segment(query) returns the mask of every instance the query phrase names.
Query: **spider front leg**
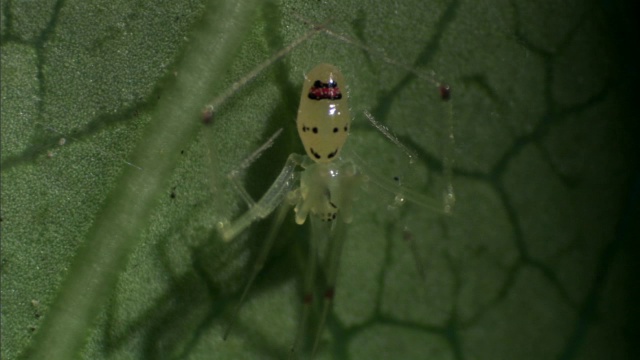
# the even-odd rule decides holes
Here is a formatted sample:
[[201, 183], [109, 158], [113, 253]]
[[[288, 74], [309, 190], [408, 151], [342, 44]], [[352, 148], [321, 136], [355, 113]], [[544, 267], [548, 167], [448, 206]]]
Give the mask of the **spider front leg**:
[[250, 207], [243, 215], [232, 223], [226, 221], [218, 223], [219, 230], [224, 240], [229, 241], [249, 226], [253, 221], [267, 217], [275, 208], [279, 206], [277, 214], [253, 267], [240, 299], [233, 313], [231, 320], [222, 338], [226, 339], [234, 323], [238, 313], [257, 275], [262, 269], [269, 253], [275, 241], [276, 236], [281, 225], [291, 207], [292, 198], [295, 198], [296, 191], [294, 189], [299, 177], [295, 168], [302, 164], [303, 156], [296, 154], [291, 154], [288, 158], [283, 169], [280, 174], [271, 186], [258, 202], [254, 203], [240, 182], [234, 179], [241, 170], [249, 166], [267, 148], [271, 145], [278, 132], [246, 160], [242, 164], [240, 168], [231, 173], [230, 177], [234, 182], [234, 186], [242, 195], [245, 200], [249, 203]]
[[[237, 181], [234, 188], [239, 189], [241, 194], [245, 200], [249, 199], [250, 208], [242, 215], [237, 219], [231, 223], [225, 220], [218, 223], [218, 229], [224, 241], [230, 241], [247, 228], [252, 223], [257, 220], [264, 218], [273, 212], [278, 205], [280, 205], [295, 186], [297, 178], [296, 173], [296, 168], [303, 163], [303, 156], [298, 154], [291, 154], [288, 158], [281, 172], [275, 181], [258, 202], [253, 204], [244, 187]], [[247, 160], [254, 160], [253, 155]]]
[[251, 274], [244, 288], [240, 299], [237, 304], [230, 321], [224, 333], [223, 338], [226, 340], [234, 323], [237, 318], [238, 313], [243, 304], [246, 297], [249, 292], [256, 277], [260, 272], [264, 266], [266, 260], [275, 241], [278, 231], [291, 207], [287, 202], [280, 205], [280, 206], [273, 223], [272, 223], [271, 227], [258, 256], [251, 270]]

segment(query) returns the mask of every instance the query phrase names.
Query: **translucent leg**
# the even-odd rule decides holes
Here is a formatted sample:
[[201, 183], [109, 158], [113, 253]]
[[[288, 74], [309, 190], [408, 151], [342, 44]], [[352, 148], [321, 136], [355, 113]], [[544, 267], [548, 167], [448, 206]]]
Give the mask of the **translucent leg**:
[[234, 189], [238, 192], [248, 205], [250, 207], [256, 206], [254, 201], [240, 182], [239, 175], [245, 170], [254, 162], [268, 149], [274, 144], [276, 138], [281, 134], [283, 129], [280, 128], [262, 145], [241, 163], [240, 166], [233, 170], [228, 176], [229, 180], [233, 183]]
[[350, 152], [350, 160], [354, 162], [360, 172], [364, 175], [365, 181], [369, 181], [379, 187], [386, 191], [396, 195], [395, 200], [396, 205], [400, 205], [407, 201], [407, 200], [415, 204], [435, 212], [444, 214], [448, 214], [447, 209], [441, 200], [432, 198], [421, 193], [401, 185], [380, 174], [376, 171], [363, 160], [361, 156], [352, 150]]
[[327, 224], [322, 222], [316, 217], [314, 216], [310, 218], [312, 226], [311, 237], [309, 244], [308, 259], [305, 271], [303, 287], [302, 308], [300, 320], [298, 325], [298, 329], [291, 351], [291, 357], [293, 358], [295, 354], [302, 346], [311, 307], [313, 303], [314, 295], [314, 287], [316, 274], [318, 251], [319, 243], [324, 240], [321, 236], [322, 232], [315, 227], [325, 225]]
[[[452, 213], [455, 202], [455, 195], [452, 183], [452, 174], [454, 142], [451, 105], [449, 107], [449, 113], [447, 127], [448, 136], [443, 153], [443, 172], [447, 183], [444, 190], [442, 199], [436, 199], [425, 195], [410, 189], [376, 172], [359, 154], [352, 150], [349, 151], [351, 159], [358, 168], [363, 174], [367, 180], [387, 191], [396, 194], [395, 203], [399, 206], [407, 200], [418, 205], [439, 213], [448, 214]], [[414, 152], [402, 144], [385, 126], [380, 123], [369, 113], [365, 111], [365, 115], [371, 124], [407, 156], [410, 164], [414, 163], [417, 158]]]
[[205, 113], [213, 115], [218, 107], [234, 95], [242, 88], [253, 81], [263, 71], [275, 63], [298, 46], [322, 30], [319, 28], [312, 28], [304, 34], [263, 62], [242, 78], [233, 84], [222, 94], [211, 100], [210, 104], [205, 107]]
[[224, 333], [223, 338], [225, 341], [229, 334], [231, 329], [235, 322], [239, 311], [257, 275], [262, 269], [269, 253], [275, 241], [276, 235], [281, 225], [290, 209], [290, 205], [286, 204], [281, 205], [264, 243], [256, 261], [253, 266], [251, 274], [238, 303], [233, 313], [231, 320]]
[[413, 256], [416, 267], [418, 274], [425, 284], [427, 280], [426, 270], [423, 261], [420, 257], [420, 253], [417, 246], [416, 241], [413, 235], [409, 229], [405, 226], [402, 232], [403, 239], [407, 244]]
[[453, 172], [455, 143], [453, 117], [453, 106], [451, 101], [447, 101], [450, 99], [450, 89], [447, 85], [446, 89], [447, 93], [446, 97], [442, 97], [448, 102], [448, 111], [447, 130], [448, 138], [445, 144], [443, 163], [444, 175], [447, 182], [447, 187], [443, 193], [446, 213], [452, 213], [456, 200], [452, 180], [453, 176]]
[[381, 60], [391, 65], [404, 69], [420, 79], [430, 82], [440, 88], [442, 93], [449, 91], [448, 85], [442, 83], [435, 79], [434, 75], [427, 75], [420, 71], [418, 71], [409, 65], [390, 57], [383, 51], [366, 45], [357, 40], [331, 30], [328, 26], [328, 24], [322, 24], [316, 23], [299, 15], [295, 15], [298, 19], [311, 26], [313, 30], [321, 31], [331, 37], [339, 41], [361, 49], [368, 53], [375, 55]]
[[[291, 154], [288, 158], [283, 169], [275, 181], [258, 202], [252, 206], [242, 215], [232, 223], [225, 221], [219, 223], [218, 228], [224, 241], [229, 241], [249, 226], [253, 222], [259, 219], [262, 219], [269, 215], [277, 206], [281, 204], [291, 190], [295, 187], [297, 178], [295, 168], [302, 163], [303, 156], [296, 154]], [[243, 189], [241, 184], [236, 184]]]
[[[346, 237], [346, 224], [342, 221], [338, 220], [331, 225], [333, 225], [330, 229], [327, 247], [327, 255], [325, 260], [326, 280], [325, 290], [323, 296], [323, 306], [312, 350], [312, 359], [317, 350], [320, 340], [322, 336], [328, 314], [333, 302], [335, 291], [336, 282], [344, 241]], [[318, 219], [313, 219], [317, 222], [321, 221]], [[326, 223], [320, 223], [320, 225], [326, 225]]]

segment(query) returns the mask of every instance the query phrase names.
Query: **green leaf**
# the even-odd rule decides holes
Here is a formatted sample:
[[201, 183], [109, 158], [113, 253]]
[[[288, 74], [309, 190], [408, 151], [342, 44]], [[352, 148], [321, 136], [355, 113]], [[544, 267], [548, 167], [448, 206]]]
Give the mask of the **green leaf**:
[[[378, 2], [373, 1], [273, 2], [205, 2], [109, 1], [25, 2], [5, 1], [2, 5], [2, 129], [2, 359], [28, 356], [66, 359], [81, 351], [81, 358], [286, 358], [297, 331], [308, 231], [288, 218], [226, 341], [221, 340], [270, 224], [268, 218], [226, 244], [215, 231], [218, 221], [235, 218], [247, 209], [226, 176], [280, 127], [285, 131], [243, 175], [243, 183], [256, 200], [270, 186], [291, 152], [303, 153], [294, 125], [303, 74], [320, 62], [338, 65], [347, 79], [354, 123], [349, 143], [378, 174], [399, 179], [424, 195], [438, 199], [446, 183], [443, 168], [449, 118], [455, 123], [454, 181], [457, 203], [451, 218], [410, 203], [393, 209], [393, 196], [372, 186], [360, 192], [344, 249], [333, 307], [317, 358], [490, 359], [629, 359], [631, 339], [624, 337], [629, 284], [623, 276], [632, 259], [627, 250], [632, 230], [628, 222], [638, 204], [627, 199], [635, 159], [628, 85], [617, 69], [633, 63], [613, 22], [618, 10], [598, 4], [558, 3], [432, 1]], [[367, 124], [362, 111], [369, 111], [419, 157], [410, 167], [402, 151]], [[247, 75], [287, 47], [287, 53], [255, 76]], [[438, 83], [451, 84], [452, 101], [440, 100]], [[343, 38], [321, 31], [288, 48], [320, 24]], [[305, 337], [312, 337], [319, 317], [315, 313]], [[202, 112], [209, 103], [217, 104], [210, 120]]]

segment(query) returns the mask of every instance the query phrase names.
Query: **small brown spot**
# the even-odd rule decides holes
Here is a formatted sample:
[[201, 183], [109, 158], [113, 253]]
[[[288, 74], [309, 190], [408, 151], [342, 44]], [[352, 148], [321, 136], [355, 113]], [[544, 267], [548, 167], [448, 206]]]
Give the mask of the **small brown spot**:
[[338, 128], [336, 127], [334, 127], [333, 132], [336, 133], [338, 132]]
[[451, 96], [451, 88], [449, 85], [445, 84], [441, 84], [439, 87], [439, 91], [441, 99], [445, 101], [446, 101], [450, 100]]
[[318, 128], [316, 127], [315, 126], [312, 130], [314, 134], [317, 134], [318, 132]]
[[209, 125], [213, 123], [214, 113], [212, 108], [208, 107], [202, 111], [201, 117], [202, 121], [205, 125]]
[[308, 293], [304, 295], [303, 299], [303, 303], [305, 304], [309, 304], [313, 302], [313, 295], [310, 293]]
[[330, 287], [325, 290], [324, 297], [327, 299], [333, 299], [334, 297], [335, 292], [333, 287]]

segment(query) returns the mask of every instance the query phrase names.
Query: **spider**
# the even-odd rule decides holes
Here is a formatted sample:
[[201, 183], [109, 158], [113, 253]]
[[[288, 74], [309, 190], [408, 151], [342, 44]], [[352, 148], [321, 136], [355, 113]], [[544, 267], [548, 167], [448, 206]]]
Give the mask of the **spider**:
[[[337, 67], [329, 64], [319, 64], [306, 74], [302, 88], [296, 126], [306, 154], [291, 153], [277, 178], [259, 201], [254, 202], [237, 179], [238, 171], [233, 171], [229, 176], [235, 187], [249, 205], [249, 209], [233, 222], [221, 221], [217, 227], [224, 241], [231, 241], [255, 221], [265, 218], [278, 208], [273, 225], [265, 240], [239, 302], [234, 319], [263, 265], [276, 237], [277, 231], [292, 207], [294, 211], [296, 224], [304, 224], [308, 218], [311, 225], [311, 236], [309, 246], [309, 257], [304, 276], [302, 304], [303, 310], [292, 352], [299, 347], [300, 339], [309, 317], [309, 310], [314, 298], [313, 293], [317, 256], [321, 244], [326, 243], [325, 264], [326, 284], [323, 296], [324, 301], [311, 354], [316, 352], [333, 299], [341, 252], [346, 235], [346, 225], [353, 221], [352, 209], [357, 189], [367, 182], [372, 182], [389, 192], [396, 194], [396, 202], [400, 204], [406, 199], [449, 214], [455, 198], [451, 184], [447, 189], [443, 201], [432, 199], [403, 187], [398, 183], [376, 175], [370, 171], [356, 152], [343, 152], [343, 147], [349, 135], [351, 127], [351, 116], [344, 77]], [[375, 120], [369, 113], [364, 113], [370, 122], [389, 139], [402, 149], [409, 157], [413, 156], [412, 152], [401, 144], [386, 128]], [[246, 168], [267, 148], [272, 146], [281, 129], [247, 159], [240, 168]], [[231, 327], [231, 323], [224, 334], [225, 339]]]

